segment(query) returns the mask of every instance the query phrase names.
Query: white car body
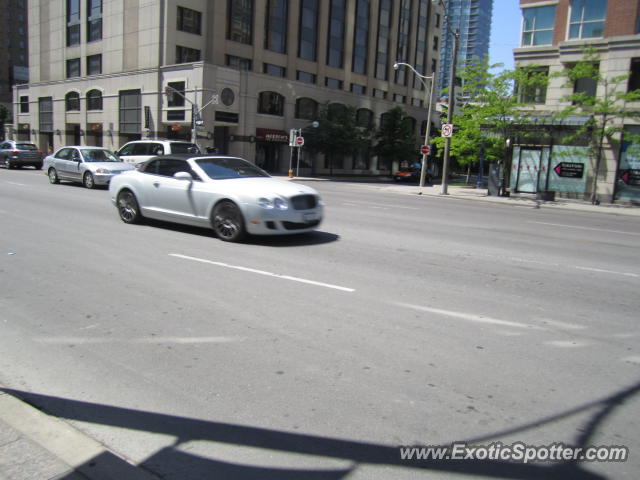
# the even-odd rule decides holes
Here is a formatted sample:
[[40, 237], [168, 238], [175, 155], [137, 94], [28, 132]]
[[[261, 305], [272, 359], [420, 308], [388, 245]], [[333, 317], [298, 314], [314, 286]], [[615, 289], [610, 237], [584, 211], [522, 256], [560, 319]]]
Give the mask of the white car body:
[[[119, 204], [120, 193], [129, 191], [135, 196], [135, 205], [142, 217], [190, 225], [213, 228], [223, 240], [235, 241], [217, 232], [214, 220], [216, 206], [225, 201], [235, 204], [241, 213], [242, 221], [241, 229], [250, 234], [261, 235], [272, 235], [310, 232], [319, 225], [323, 217], [323, 205], [317, 192], [310, 187], [293, 182], [274, 179], [254, 165], [241, 159], [216, 155], [204, 156], [171, 155], [152, 159], [139, 170], [132, 171], [114, 178], [109, 187], [112, 202], [119, 210], [122, 220], [128, 223], [135, 223], [138, 219], [126, 219], [124, 205]], [[217, 162], [233, 162], [245, 168], [238, 177], [214, 179], [210, 177], [201, 165], [208, 167]]]
[[45, 158], [43, 164], [44, 173], [49, 177], [51, 183], [59, 183], [59, 181], [68, 181], [81, 183], [89, 189], [96, 185], [107, 185], [113, 177], [123, 172], [134, 169], [134, 167], [119, 160], [114, 153], [102, 147], [84, 146], [64, 146]]

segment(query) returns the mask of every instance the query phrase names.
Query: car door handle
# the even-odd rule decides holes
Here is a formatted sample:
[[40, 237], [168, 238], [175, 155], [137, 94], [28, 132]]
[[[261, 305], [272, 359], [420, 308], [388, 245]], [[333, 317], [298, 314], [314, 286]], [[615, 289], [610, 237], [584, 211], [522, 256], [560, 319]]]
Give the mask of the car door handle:
[[155, 187], [159, 187], [160, 185], [160, 183], [158, 182], [153, 182], [153, 184]]

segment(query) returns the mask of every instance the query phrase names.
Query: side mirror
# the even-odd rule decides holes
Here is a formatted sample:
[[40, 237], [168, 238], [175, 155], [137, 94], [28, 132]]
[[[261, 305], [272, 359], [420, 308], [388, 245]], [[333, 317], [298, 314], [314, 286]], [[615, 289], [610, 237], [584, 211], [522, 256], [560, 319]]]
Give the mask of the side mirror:
[[191, 182], [193, 179], [192, 175], [188, 172], [182, 171], [181, 171], [174, 173], [173, 178], [180, 180], [183, 180]]

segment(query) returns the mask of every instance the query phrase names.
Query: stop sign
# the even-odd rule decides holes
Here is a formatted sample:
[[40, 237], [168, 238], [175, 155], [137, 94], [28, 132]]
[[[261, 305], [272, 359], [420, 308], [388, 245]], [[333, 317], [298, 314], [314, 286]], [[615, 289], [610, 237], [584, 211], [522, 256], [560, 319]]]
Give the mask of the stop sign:
[[304, 144], [304, 137], [300, 136], [299, 135], [296, 139], [296, 146], [303, 146]]
[[428, 155], [430, 152], [430, 146], [428, 145], [422, 145], [421, 148], [421, 154], [426, 155]]

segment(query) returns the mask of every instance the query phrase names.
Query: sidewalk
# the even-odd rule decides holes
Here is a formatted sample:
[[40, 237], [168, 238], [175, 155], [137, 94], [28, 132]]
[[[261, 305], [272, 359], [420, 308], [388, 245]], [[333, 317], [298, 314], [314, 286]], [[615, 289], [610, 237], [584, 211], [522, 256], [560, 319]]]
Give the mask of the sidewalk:
[[159, 480], [156, 476], [129, 463], [124, 459], [107, 450], [105, 446], [87, 436], [66, 422], [50, 416], [11, 395], [0, 390], [0, 480]]
[[635, 206], [612, 204], [593, 205], [588, 201], [555, 197], [556, 201], [545, 201], [537, 200], [535, 194], [515, 194], [509, 197], [489, 196], [487, 188], [479, 189], [472, 186], [448, 186], [448, 195], [441, 195], [441, 185], [426, 186], [422, 188], [414, 184], [403, 184], [363, 178], [350, 180], [344, 179], [334, 179], [319, 177], [297, 177], [289, 178], [282, 175], [279, 179], [303, 182], [326, 181], [335, 181], [386, 192], [409, 195], [420, 195], [451, 199], [480, 201], [511, 206], [534, 208], [547, 208], [561, 210], [567, 209], [576, 211], [604, 213], [635, 216], [640, 216], [640, 208]]

